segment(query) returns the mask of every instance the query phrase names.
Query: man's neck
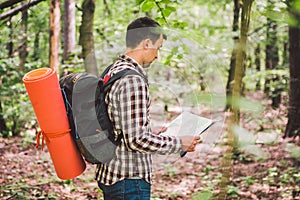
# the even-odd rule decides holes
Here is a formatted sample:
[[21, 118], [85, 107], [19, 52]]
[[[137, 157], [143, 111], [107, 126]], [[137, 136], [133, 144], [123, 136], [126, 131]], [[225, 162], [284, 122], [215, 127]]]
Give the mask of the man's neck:
[[143, 65], [142, 61], [142, 57], [141, 56], [140, 51], [133, 49], [127, 49], [125, 53], [125, 55], [126, 55], [132, 58], [133, 59], [141, 66]]

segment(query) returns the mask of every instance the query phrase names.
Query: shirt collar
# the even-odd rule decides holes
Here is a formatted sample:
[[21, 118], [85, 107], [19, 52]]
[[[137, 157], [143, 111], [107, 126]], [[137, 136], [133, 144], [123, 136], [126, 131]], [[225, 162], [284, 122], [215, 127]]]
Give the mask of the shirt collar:
[[137, 61], [129, 56], [124, 54], [121, 54], [119, 57], [119, 61], [129, 63], [140, 73], [146, 77], [147, 77], [147, 74], [143, 67], [140, 65], [139, 65]]

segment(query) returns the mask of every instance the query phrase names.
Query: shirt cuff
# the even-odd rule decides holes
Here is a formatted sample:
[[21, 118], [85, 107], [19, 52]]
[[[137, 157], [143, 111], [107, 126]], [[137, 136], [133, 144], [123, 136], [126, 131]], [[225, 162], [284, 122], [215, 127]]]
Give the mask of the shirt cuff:
[[174, 137], [174, 143], [175, 141], [174, 149], [172, 149], [172, 152], [175, 153], [179, 153], [181, 150], [181, 141], [179, 137]]

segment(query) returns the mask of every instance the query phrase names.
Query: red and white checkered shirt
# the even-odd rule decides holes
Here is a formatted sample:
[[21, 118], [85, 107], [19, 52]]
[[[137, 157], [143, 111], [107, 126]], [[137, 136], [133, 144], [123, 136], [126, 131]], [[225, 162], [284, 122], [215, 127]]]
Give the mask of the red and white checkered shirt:
[[[180, 139], [175, 137], [156, 135], [152, 133], [150, 126], [150, 116], [149, 112], [150, 102], [149, 87], [147, 81], [140, 76], [134, 75], [128, 75], [115, 82], [106, 96], [106, 101], [108, 104], [108, 110], [109, 116], [113, 124], [114, 130], [116, 133], [120, 133], [122, 129], [123, 136], [121, 143], [116, 150], [116, 157], [107, 164], [98, 164], [96, 170], [96, 180], [106, 185], [111, 185], [126, 178], [140, 178], [145, 180], [150, 183], [152, 174], [152, 161], [151, 154], [157, 153], [160, 154], [164, 154], [179, 153], [181, 146]], [[122, 54], [108, 73], [112, 76], [116, 73], [124, 69], [131, 69], [135, 70], [146, 77], [146, 74], [143, 68], [134, 60], [128, 56]]]

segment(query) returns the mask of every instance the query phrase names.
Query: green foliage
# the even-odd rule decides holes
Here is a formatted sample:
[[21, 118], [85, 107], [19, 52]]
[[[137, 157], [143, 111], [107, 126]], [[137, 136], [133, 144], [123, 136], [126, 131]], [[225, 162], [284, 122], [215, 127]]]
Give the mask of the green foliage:
[[[136, 0], [136, 4], [141, 6], [141, 10], [146, 13], [147, 13], [151, 12], [154, 8], [157, 8], [157, 13], [160, 13], [160, 16], [157, 16], [155, 19], [161, 24], [168, 24], [168, 22], [167, 18], [173, 13], [177, 11], [176, 5], [180, 3], [182, 1], [178, 0]], [[179, 21], [175, 22], [178, 23], [178, 22]]]
[[36, 121], [35, 123], [33, 112], [31, 105], [27, 103], [29, 100], [24, 86], [22, 82], [22, 78], [26, 72], [38, 67], [41, 63], [36, 63], [26, 64], [25, 67], [26, 67], [25, 71], [17, 71], [15, 67], [18, 65], [16, 59], [4, 59], [0, 61], [0, 75], [1, 85], [0, 90], [1, 94], [0, 101], [2, 105], [2, 114], [8, 128], [8, 131], [2, 132], [1, 135], [5, 137], [17, 135], [19, 132], [25, 128], [29, 128], [35, 125]]
[[170, 178], [174, 178], [175, 175], [176, 177], [177, 169], [173, 166], [168, 164], [164, 166], [164, 169], [166, 173]]
[[270, 97], [274, 97], [283, 92], [288, 92], [289, 78], [289, 73], [287, 72], [287, 68], [281, 68], [269, 70], [261, 71], [258, 72], [253, 70], [249, 70], [249, 72], [247, 72], [247, 76], [245, 76], [244, 81], [246, 84], [246, 88], [249, 90], [255, 90], [256, 85], [259, 80], [263, 83], [267, 82], [268, 83], [264, 86], [269, 88], [269, 94], [266, 94]]
[[232, 197], [238, 197], [238, 188], [239, 187], [235, 186], [229, 185], [231, 186], [228, 186], [227, 194]]
[[19, 200], [26, 199], [47, 199], [52, 200], [57, 199], [61, 196], [59, 194], [51, 193], [45, 194], [41, 186], [34, 186], [27, 184], [23, 182], [20, 182], [13, 185], [9, 185], [3, 186], [0, 187], [0, 191], [3, 193], [0, 196], [1, 197], [8, 197], [12, 199], [21, 199]]
[[144, 12], [148, 12], [152, 10], [152, 9], [156, 4], [155, 5], [155, 0], [146, 0], [142, 2], [141, 7], [142, 11]]
[[280, 170], [276, 167], [272, 167], [274, 168], [269, 168], [267, 171], [267, 176], [264, 178], [262, 179], [269, 185], [276, 185], [276, 184], [278, 180], [279, 173], [278, 170]]
[[251, 176], [247, 176], [245, 177], [241, 177], [243, 180], [243, 185], [247, 187], [255, 182], [257, 180], [253, 177]]
[[[19, 46], [22, 42], [23, 36], [20, 32], [21, 26], [21, 13], [20, 13], [13, 17], [9, 21], [1, 22], [0, 29], [1, 33], [0, 46], [2, 50], [0, 53], [0, 90], [1, 94], [0, 101], [2, 109], [0, 115], [5, 121], [7, 129], [0, 133], [0, 136], [7, 137], [17, 135], [23, 130], [27, 128], [31, 128], [36, 123], [31, 105], [22, 82], [22, 78], [25, 73], [35, 68], [47, 66], [48, 54], [48, 29], [49, 3], [45, 1], [36, 6], [28, 10], [27, 37], [27, 43], [28, 59], [23, 70], [18, 69], [19, 64], [18, 57], [18, 50]], [[9, 57], [8, 46], [11, 45], [12, 54], [12, 58]], [[35, 43], [33, 42], [37, 39]]]
[[300, 11], [300, 1], [298, 0], [292, 0], [294, 1], [290, 1], [289, 4], [290, 9], [291, 13], [289, 13], [289, 16], [287, 21], [290, 25], [295, 27], [299, 27], [299, 18], [298, 18]]
[[201, 200], [199, 199], [204, 200], [208, 200], [213, 199], [213, 193], [210, 191], [200, 191], [192, 195], [191, 199], [194, 200]]
[[201, 181], [204, 185], [204, 187], [200, 190], [202, 191], [198, 191], [192, 194], [191, 199], [194, 200], [202, 199], [207, 200], [214, 199], [214, 195], [213, 191], [217, 186], [220, 181], [221, 177], [221, 174], [214, 174], [213, 170], [217, 168], [218, 167], [214, 166], [207, 165], [205, 168], [205, 172], [199, 174]]

